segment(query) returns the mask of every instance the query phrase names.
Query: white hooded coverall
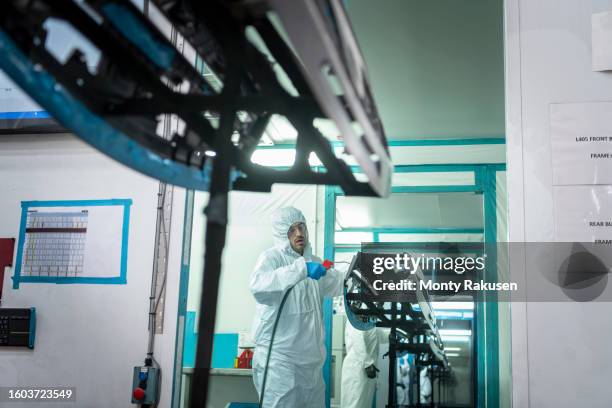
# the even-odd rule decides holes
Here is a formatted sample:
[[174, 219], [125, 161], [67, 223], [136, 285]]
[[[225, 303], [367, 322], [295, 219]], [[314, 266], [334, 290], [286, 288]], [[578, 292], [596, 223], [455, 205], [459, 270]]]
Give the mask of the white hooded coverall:
[[287, 234], [290, 226], [298, 222], [306, 223], [303, 213], [292, 207], [286, 207], [275, 212], [272, 217], [275, 245], [261, 254], [251, 275], [250, 288], [257, 302], [253, 327], [253, 336], [256, 346], [253, 361], [253, 379], [257, 392], [261, 395], [266, 358], [275, 320], [283, 295], [290, 287], [294, 286], [284, 305], [273, 343], [265, 388], [263, 408], [281, 407], [300, 408], [321, 408], [325, 406], [325, 388], [322, 375], [322, 369], [326, 356], [322, 318], [322, 304], [324, 297], [337, 296], [342, 294], [344, 274], [331, 268], [320, 280], [314, 280], [307, 277], [306, 261], [321, 262], [321, 260], [313, 256], [308, 242], [302, 256], [291, 248]]
[[406, 354], [397, 360], [397, 383], [402, 385], [398, 385], [396, 389], [397, 391], [397, 405], [410, 405], [410, 389], [411, 385], [410, 380], [410, 365], [408, 359], [408, 355]]
[[431, 380], [429, 374], [428, 369], [429, 368], [425, 367], [421, 369], [420, 376], [420, 403], [431, 403], [432, 385]]
[[366, 373], [365, 368], [377, 363], [379, 344], [377, 331], [375, 328], [367, 331], [361, 331], [356, 329], [347, 321], [345, 329], [345, 342], [347, 353], [344, 359], [342, 369], [341, 394], [341, 408], [371, 408], [376, 386], [376, 378], [368, 378]]

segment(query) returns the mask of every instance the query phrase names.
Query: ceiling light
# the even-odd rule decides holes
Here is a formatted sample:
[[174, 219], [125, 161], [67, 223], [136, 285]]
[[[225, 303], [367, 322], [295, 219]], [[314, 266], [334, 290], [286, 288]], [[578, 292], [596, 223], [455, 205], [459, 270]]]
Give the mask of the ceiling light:
[[443, 335], [441, 337], [444, 342], [466, 342], [466, 343], [470, 341], [470, 337], [466, 336], [461, 336]]
[[433, 301], [435, 302], [431, 302], [433, 309], [437, 311], [438, 310], [474, 310], [474, 302], [457, 302], [451, 301], [443, 302], [439, 302]]
[[296, 153], [295, 149], [288, 149], [284, 148], [278, 149], [266, 148], [264, 149], [258, 149], [254, 151], [251, 160], [253, 163], [271, 167], [275, 166], [282, 167], [289, 167], [293, 165], [295, 161], [295, 157]]
[[471, 330], [464, 330], [446, 329], [440, 329], [439, 332], [442, 335], [448, 335], [467, 336], [471, 336]]

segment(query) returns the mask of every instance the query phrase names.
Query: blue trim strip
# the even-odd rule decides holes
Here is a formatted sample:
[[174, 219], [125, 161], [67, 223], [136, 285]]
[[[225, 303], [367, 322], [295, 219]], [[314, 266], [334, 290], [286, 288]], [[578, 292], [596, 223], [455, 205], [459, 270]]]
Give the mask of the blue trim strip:
[[0, 120], [23, 119], [46, 119], [52, 117], [45, 111], [24, 111], [22, 112], [0, 112]]
[[484, 234], [484, 228], [444, 228], [440, 227], [436, 228], [419, 228], [385, 227], [383, 228], [353, 227], [351, 228], [344, 228], [335, 232], [370, 232], [379, 233], [400, 234], [404, 233], [413, 234], [422, 234], [426, 233], [443, 234]]
[[[473, 345], [476, 349], [473, 355], [476, 359], [476, 404], [478, 408], [487, 408], [487, 388], [488, 384], [487, 373], [487, 362], [488, 356], [487, 339], [488, 335], [486, 325], [486, 320], [488, 319], [485, 300], [483, 292], [477, 292], [475, 295], [475, 332], [472, 338]], [[487, 186], [484, 179], [484, 169], [480, 168], [476, 172], [475, 176], [477, 184]], [[487, 219], [488, 214], [485, 201], [484, 206], [485, 229], [491, 226]], [[490, 231], [485, 231], [485, 240], [490, 237]], [[485, 188], [484, 197], [489, 195]]]
[[64, 207], [87, 206], [89, 207], [94, 206], [128, 206], [132, 205], [132, 199], [104, 199], [102, 200], [61, 200], [39, 201], [22, 201], [21, 203], [22, 207]]
[[504, 137], [496, 137], [494, 138], [469, 138], [447, 139], [430, 139], [408, 140], [388, 140], [388, 146], [447, 146], [470, 145], [504, 145], [506, 141]]
[[25, 241], [25, 234], [27, 223], [27, 206], [24, 206], [22, 201], [22, 209], [21, 214], [20, 229], [18, 241], [17, 254], [15, 268], [14, 276], [12, 277], [13, 281], [13, 289], [19, 289], [20, 276], [22, 261], [23, 248]]
[[127, 284], [127, 272], [128, 252], [129, 230], [130, 208], [133, 200], [124, 200], [129, 201], [123, 204], [124, 208], [123, 212], [122, 235], [121, 253], [120, 270], [120, 280], [119, 284]]
[[[499, 381], [499, 316], [497, 298], [497, 292], [485, 292], [485, 301], [484, 308], [486, 309], [485, 332], [485, 343], [487, 352], [486, 367], [486, 379], [487, 383], [486, 400], [486, 408], [497, 408], [500, 406]], [[485, 224], [486, 261], [487, 265], [485, 272], [489, 276], [485, 279], [489, 282], [498, 282], [497, 257], [497, 228], [496, 177], [496, 172], [488, 167], [483, 169], [483, 182], [485, 186], [484, 200]]]
[[172, 65], [176, 54], [175, 50], [159, 41], [154, 36], [148, 29], [126, 6], [120, 4], [110, 3], [103, 6], [102, 10], [118, 31], [124, 35], [127, 39], [147, 56], [154, 64], [163, 69], [169, 69]]
[[482, 192], [482, 189], [475, 185], [449, 185], [447, 186], [393, 186], [391, 189], [393, 193], [418, 193], [457, 192]]
[[178, 408], [181, 397], [182, 381], [181, 375], [184, 364], [183, 362], [187, 343], [188, 330], [186, 311], [188, 296], [188, 291], [190, 260], [190, 253], [192, 236], [193, 220], [194, 190], [187, 190], [185, 196], [183, 231], [179, 285], [176, 337], [175, 342], [174, 368], [172, 388], [172, 393], [171, 408]]
[[[386, 144], [390, 147], [403, 147], [407, 146], [411, 147], [434, 146], [454, 146], [477, 145], [503, 145], [507, 142], [504, 137], [493, 137], [491, 138], [468, 138], [446, 139], [427, 139], [405, 140], [388, 140]], [[295, 144], [286, 143], [272, 145], [258, 146], [257, 149], [295, 149]], [[333, 141], [329, 143], [334, 147], [344, 147], [345, 143], [341, 141]]]
[[[0, 64], [0, 68], [25, 92], [48, 111], [52, 116], [86, 142], [107, 155], [135, 170], [164, 182], [190, 189], [208, 190], [210, 179], [210, 166], [199, 169], [168, 160], [144, 148], [126, 135], [110, 126], [107, 122], [89, 110], [75, 98], [48, 73], [35, 70], [30, 60], [20, 51], [7, 34], [0, 30]], [[231, 179], [238, 177], [241, 173], [234, 171]]]
[[[416, 249], [425, 253], [436, 253], [440, 250], [427, 246], [435, 242], [400, 242], [402, 248]], [[361, 245], [343, 245], [337, 244], [334, 248], [335, 253], [348, 253], [361, 251], [362, 249]], [[483, 244], [480, 242], [467, 242], [469, 243], [462, 243], [468, 246], [463, 250], [463, 246], [459, 245], [459, 250], [476, 251], [477, 249], [469, 246], [472, 245]], [[388, 243], [380, 243], [383, 244], [395, 244], [390, 242]], [[460, 242], [455, 244], [461, 244]]]
[[437, 164], [415, 165], [399, 165], [394, 167], [394, 171], [399, 173], [412, 172], [461, 172], [474, 171], [485, 166], [490, 167], [497, 171], [505, 171], [506, 165], [502, 163], [468, 163], [464, 164]]
[[[326, 393], [325, 398], [326, 408], [330, 408], [331, 404], [331, 377], [332, 379], [331, 364], [332, 354], [331, 350], [332, 346], [333, 320], [333, 300], [330, 298], [325, 298], [323, 305], [323, 312], [325, 335], [326, 358], [323, 369], [323, 374], [326, 387]], [[335, 188], [325, 185], [325, 192], [324, 237], [324, 258], [333, 261], [335, 257], [334, 248], [335, 205], [336, 201]]]
[[[16, 264], [13, 278], [13, 289], [18, 289], [21, 283], [44, 283], [67, 284], [127, 284], [127, 266], [128, 252], [129, 230], [130, 208], [132, 204], [132, 199], [108, 199], [106, 200], [61, 200], [39, 201], [21, 201], [21, 207], [22, 207]], [[25, 236], [28, 208], [55, 207], [95, 207], [97, 206], [123, 206], [121, 247], [119, 276], [115, 277], [72, 277], [50, 276], [21, 276], [21, 269], [23, 253], [23, 247], [25, 243]]]
[[28, 346], [30, 349], [34, 349], [35, 342], [36, 328], [36, 309], [37, 308], [34, 307], [30, 308], [30, 317], [29, 330], [30, 334], [28, 342]]
[[121, 276], [117, 277], [62, 277], [48, 276], [50, 277], [42, 276], [19, 276], [19, 283], [43, 283], [66, 284], [126, 284], [125, 280]]
[[185, 367], [195, 367], [197, 336], [197, 334], [195, 331], [196, 320], [196, 311], [187, 311], [185, 317], [184, 345], [183, 350], [182, 365], [181, 370]]

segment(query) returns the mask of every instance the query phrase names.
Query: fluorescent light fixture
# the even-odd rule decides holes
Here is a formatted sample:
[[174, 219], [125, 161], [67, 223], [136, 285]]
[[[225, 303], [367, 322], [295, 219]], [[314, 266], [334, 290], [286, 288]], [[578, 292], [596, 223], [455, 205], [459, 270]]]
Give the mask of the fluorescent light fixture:
[[443, 349], [446, 351], [459, 351], [462, 349], [459, 347], [448, 347]]
[[[369, 180], [368, 176], [364, 173], [354, 172], [353, 175], [357, 181], [362, 182], [368, 182]], [[394, 240], [393, 242], [395, 242]]]
[[459, 357], [459, 353], [446, 353], [446, 356], [449, 357]]
[[284, 117], [280, 115], [274, 114], [270, 119], [269, 123], [266, 129], [266, 133], [270, 139], [276, 143], [281, 143], [292, 142], [297, 139], [298, 132], [288, 120]]
[[258, 164], [264, 166], [292, 166], [295, 160], [296, 151], [293, 149], [287, 149], [283, 148], [279, 149], [272, 149], [268, 148], [266, 149], [258, 149], [254, 151], [251, 160], [253, 163]]
[[373, 242], [373, 233], [369, 232], [349, 231], [336, 231], [335, 234], [335, 244], [360, 244], [364, 242]]
[[[295, 149], [291, 148], [278, 148], [268, 147], [270, 148], [256, 149], [251, 156], [251, 161], [256, 164], [272, 167], [276, 166], [279, 167], [289, 167], [294, 164], [296, 153]], [[313, 151], [309, 156], [309, 166], [322, 166], [322, 163]]]
[[456, 318], [460, 319], [463, 318], [463, 313], [459, 311], [435, 311], [434, 313], [437, 319], [438, 318]]
[[206, 150], [205, 153], [206, 156], [210, 157], [214, 157], [216, 156], [216, 152], [215, 152], [211, 150]]
[[449, 301], [447, 302], [431, 302], [433, 309], [437, 311], [438, 310], [474, 310], [474, 302], [457, 302]]
[[466, 336], [460, 336], [446, 335], [442, 335], [441, 337], [444, 342], [466, 342], [466, 343], [470, 341], [470, 337]]
[[449, 335], [466, 336], [470, 336], [471, 334], [471, 330], [467, 330], [447, 329], [440, 329], [439, 332], [442, 335]]
[[315, 152], [311, 152], [308, 160], [310, 166], [321, 166], [323, 165], [319, 158], [318, 157]]

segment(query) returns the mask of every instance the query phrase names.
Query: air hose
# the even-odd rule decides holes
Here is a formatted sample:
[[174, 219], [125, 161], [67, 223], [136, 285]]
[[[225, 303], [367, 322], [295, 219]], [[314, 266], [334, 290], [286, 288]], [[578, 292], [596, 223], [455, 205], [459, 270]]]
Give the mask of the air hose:
[[269, 362], [276, 331], [284, 305], [289, 294], [295, 286], [294, 284], [286, 291], [281, 301], [275, 320], [267, 353], [265, 366], [263, 378], [259, 403], [259, 407], [263, 408], [263, 403], [268, 370]]
[[[295, 284], [287, 289], [281, 300], [277, 314], [275, 320], [272, 331], [270, 342], [268, 349], [264, 371], [263, 379], [261, 389], [261, 393], [259, 401], [259, 407], [263, 408], [263, 404], [269, 363], [273, 344], [278, 324], [284, 305], [289, 294], [292, 290], [297, 284]], [[326, 259], [323, 263], [324, 268], [328, 270], [332, 267], [334, 263]], [[345, 263], [344, 261], [339, 263]]]

